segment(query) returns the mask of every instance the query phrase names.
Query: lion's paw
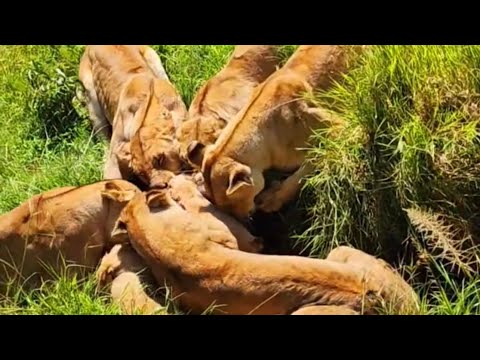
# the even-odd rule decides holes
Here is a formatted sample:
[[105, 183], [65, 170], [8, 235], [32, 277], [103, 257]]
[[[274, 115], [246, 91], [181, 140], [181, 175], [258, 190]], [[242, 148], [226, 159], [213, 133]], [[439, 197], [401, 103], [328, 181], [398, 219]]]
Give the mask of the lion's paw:
[[282, 207], [284, 203], [282, 195], [282, 183], [277, 181], [272, 182], [271, 186], [267, 189], [260, 193], [255, 200], [256, 205], [257, 209], [262, 211], [268, 213], [279, 211]]

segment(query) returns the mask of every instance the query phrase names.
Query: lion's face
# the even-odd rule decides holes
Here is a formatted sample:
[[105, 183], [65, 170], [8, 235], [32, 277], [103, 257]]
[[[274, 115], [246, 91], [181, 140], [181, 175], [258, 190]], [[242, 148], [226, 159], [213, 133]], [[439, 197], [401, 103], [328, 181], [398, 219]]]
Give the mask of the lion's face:
[[178, 138], [180, 144], [180, 153], [183, 161], [189, 164], [193, 169], [200, 169], [203, 159], [206, 146], [213, 144], [220, 135], [225, 125], [224, 121], [216, 119], [211, 116], [206, 116], [194, 115], [182, 123], [179, 131]]
[[167, 182], [174, 174], [179, 174], [182, 169], [183, 163], [180, 157], [178, 144], [172, 139], [166, 139], [161, 137], [155, 136], [155, 132], [147, 128], [141, 128], [134, 137], [131, 142], [131, 166], [134, 175], [142, 181], [146, 185], [150, 187], [158, 187]]
[[205, 181], [205, 190], [206, 194], [217, 207], [231, 214], [237, 218], [243, 220], [249, 217], [255, 210], [255, 204], [254, 200], [257, 192], [253, 176], [249, 167], [234, 161], [219, 161], [212, 165], [209, 174], [209, 181]]
[[147, 92], [147, 95], [143, 97], [128, 109], [134, 116], [133, 124], [135, 124], [136, 130], [131, 137], [129, 142], [129, 146], [124, 148], [122, 153], [118, 152], [119, 159], [119, 163], [127, 163], [131, 171], [132, 175], [142, 181], [147, 187], [156, 187], [160, 186], [174, 174], [179, 174], [183, 167], [183, 161], [181, 160], [179, 144], [175, 138], [175, 126], [172, 114], [160, 101], [154, 91], [155, 87], [151, 84]]

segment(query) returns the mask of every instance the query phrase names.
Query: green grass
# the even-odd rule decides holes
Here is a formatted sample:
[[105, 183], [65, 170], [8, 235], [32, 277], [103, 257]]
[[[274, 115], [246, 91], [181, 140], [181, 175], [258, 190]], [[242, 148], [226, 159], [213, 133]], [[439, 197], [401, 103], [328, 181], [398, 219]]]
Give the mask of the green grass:
[[480, 166], [480, 145], [478, 133], [480, 96], [480, 46], [373, 46], [365, 55], [353, 62], [352, 71], [329, 92], [317, 94], [318, 104], [330, 109], [346, 121], [346, 125], [337, 138], [329, 138], [320, 132], [316, 133], [308, 156], [318, 171], [307, 179], [301, 203], [306, 206], [309, 216], [306, 230], [297, 237], [298, 241], [311, 256], [323, 256], [329, 249], [340, 244], [349, 244], [374, 254], [381, 254], [393, 261], [399, 253], [417, 259], [426, 256], [427, 260], [415, 269], [420, 288], [434, 282], [436, 288], [428, 292], [430, 307], [428, 313], [479, 313], [476, 286], [480, 278], [474, 275], [479, 253], [476, 245], [480, 239]]
[[[330, 92], [318, 95], [318, 103], [337, 112], [348, 124], [338, 138], [329, 140], [322, 134], [316, 134], [309, 158], [319, 170], [307, 179], [304, 194], [299, 203], [307, 209], [307, 222], [296, 240], [312, 256], [322, 256], [333, 246], [348, 243], [371, 253], [391, 258], [406, 246], [415, 257], [406, 257], [398, 266], [409, 273], [423, 298], [423, 312], [429, 314], [463, 314], [480, 313], [478, 283], [480, 279], [475, 274], [477, 250], [460, 248], [471, 240], [477, 241], [480, 235], [479, 167], [480, 153], [478, 134], [480, 74], [480, 46], [376, 46], [359, 59], [351, 73]], [[87, 184], [100, 179], [106, 143], [93, 134], [85, 109], [75, 99], [78, 65], [84, 46], [1, 46], [0, 54], [0, 212], [8, 211], [35, 194], [58, 186]], [[0, 313], [33, 314], [119, 314], [119, 310], [103, 295], [97, 292], [94, 279], [68, 280], [61, 276], [36, 291], [25, 292], [18, 286], [0, 307]], [[155, 45], [169, 75], [188, 105], [201, 84], [221, 68], [234, 46], [175, 46]], [[295, 46], [286, 46], [282, 50], [285, 61]]]
[[121, 309], [111, 302], [108, 295], [97, 290], [97, 284], [93, 276], [87, 276], [81, 279], [73, 278], [67, 278], [66, 276], [58, 275], [51, 280], [43, 284], [41, 288], [29, 291], [24, 291], [21, 286], [15, 286], [6, 299], [2, 301], [2, 307], [0, 307], [0, 314], [33, 315], [117, 315], [122, 314]]
[[361, 60], [345, 81], [327, 94], [319, 95], [318, 102], [336, 110], [349, 124], [338, 138], [327, 141], [321, 133], [314, 139], [322, 145], [311, 150], [310, 157], [320, 171], [308, 179], [308, 189], [313, 190], [315, 199], [310, 208], [316, 219], [310, 228], [315, 251], [319, 252], [325, 243], [329, 246], [353, 240], [359, 246], [386, 251], [397, 245], [407, 237], [408, 220], [404, 209], [417, 206], [450, 217], [458, 223], [468, 221], [472, 228], [467, 230], [477, 240], [480, 234], [479, 229], [474, 228], [480, 219], [480, 169], [477, 165], [480, 159], [480, 144], [478, 135], [480, 74], [477, 70], [480, 62], [480, 46], [390, 46], [372, 48]]

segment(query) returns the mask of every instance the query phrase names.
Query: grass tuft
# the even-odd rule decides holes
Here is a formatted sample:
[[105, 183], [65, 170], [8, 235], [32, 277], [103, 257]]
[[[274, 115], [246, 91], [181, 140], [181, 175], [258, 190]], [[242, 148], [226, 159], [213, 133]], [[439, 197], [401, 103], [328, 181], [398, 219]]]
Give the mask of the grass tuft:
[[314, 145], [309, 152], [309, 158], [316, 166], [317, 172], [307, 179], [306, 189], [313, 198], [305, 199], [312, 221], [310, 227], [302, 234], [300, 241], [311, 249], [311, 255], [319, 255], [336, 244], [352, 244], [370, 252], [387, 254], [396, 251], [408, 235], [409, 219], [403, 209], [418, 206], [469, 224], [469, 234], [473, 240], [479, 240], [479, 168], [480, 152], [478, 132], [478, 114], [480, 79], [477, 67], [480, 60], [480, 46], [372, 46], [356, 63], [351, 72], [332, 90], [317, 97], [318, 104], [330, 109], [348, 123], [337, 137], [329, 139], [319, 132], [313, 136]]

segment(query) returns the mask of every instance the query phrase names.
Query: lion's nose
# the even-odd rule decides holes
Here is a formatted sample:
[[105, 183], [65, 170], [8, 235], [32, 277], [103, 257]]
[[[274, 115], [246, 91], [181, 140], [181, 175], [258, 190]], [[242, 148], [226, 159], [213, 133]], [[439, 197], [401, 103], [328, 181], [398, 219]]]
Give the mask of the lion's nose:
[[166, 189], [168, 187], [168, 183], [164, 181], [160, 182], [151, 183], [150, 188], [153, 189]]
[[162, 170], [164, 171], [159, 171], [154, 174], [150, 182], [150, 188], [160, 189], [164, 189], [168, 187], [169, 185], [170, 180], [172, 180], [175, 176], [176, 175], [172, 172], [167, 170]]
[[150, 183], [150, 189], [165, 189], [168, 187], [169, 183], [169, 179], [162, 177], [157, 177], [159, 178], [152, 179], [152, 181]]

